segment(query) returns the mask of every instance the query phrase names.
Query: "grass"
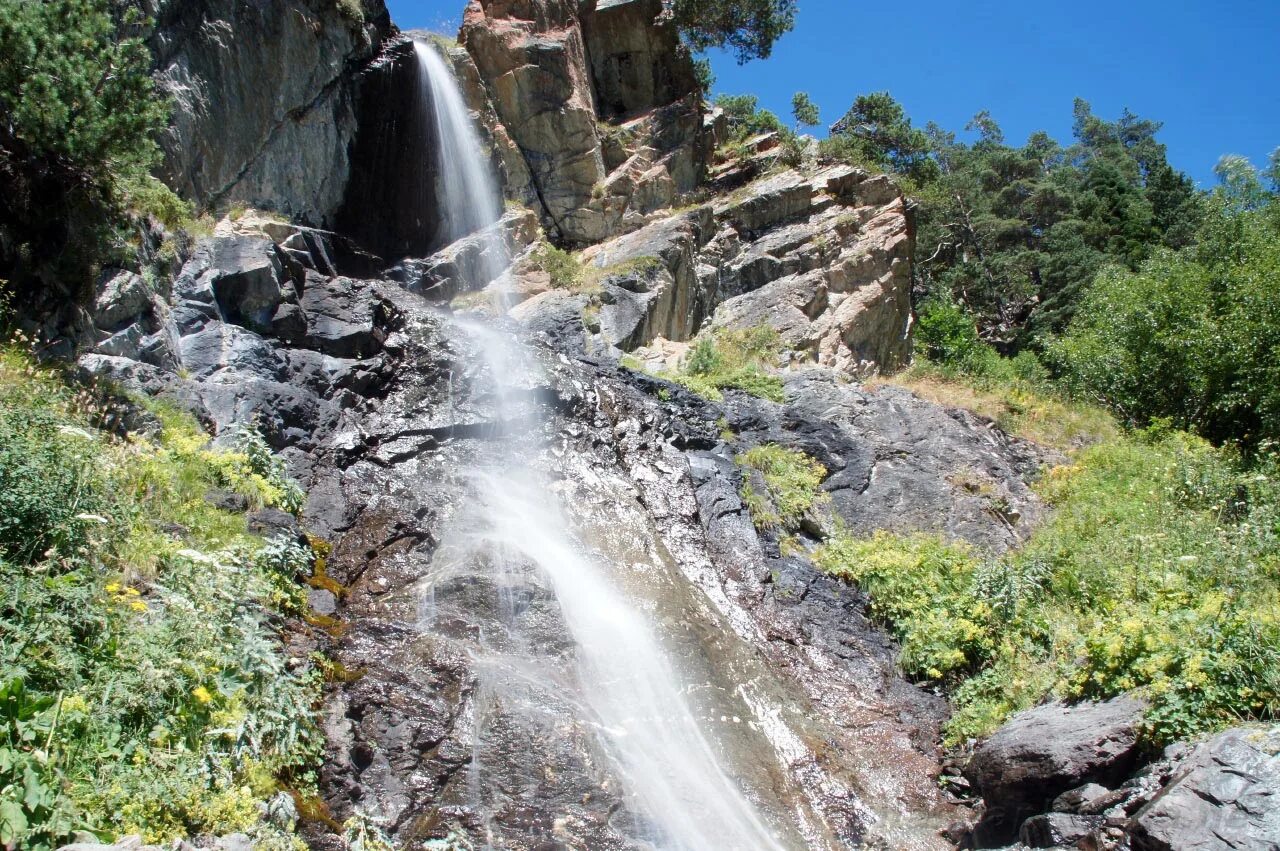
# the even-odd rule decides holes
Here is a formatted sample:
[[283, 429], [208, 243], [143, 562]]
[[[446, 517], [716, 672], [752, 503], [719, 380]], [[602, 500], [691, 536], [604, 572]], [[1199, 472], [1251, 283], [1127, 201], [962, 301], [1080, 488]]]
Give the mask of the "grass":
[[757, 528], [795, 530], [809, 511], [827, 498], [819, 489], [827, 471], [820, 463], [803, 452], [774, 444], [761, 444], [738, 455], [735, 460], [745, 470], [753, 470], [759, 473], [765, 489], [762, 493], [753, 486], [751, 475], [744, 476], [741, 496]]
[[748, 329], [712, 331], [698, 336], [677, 372], [659, 372], [659, 376], [680, 384], [696, 394], [711, 401], [722, 401], [724, 390], [735, 389], [778, 403], [785, 401], [782, 380], [770, 371], [780, 352], [781, 344], [776, 331], [766, 325]]
[[1102, 408], [1066, 399], [1042, 384], [1029, 380], [986, 381], [949, 369], [918, 356], [912, 367], [895, 375], [880, 377], [873, 383], [901, 386], [928, 401], [945, 406], [966, 409], [992, 420], [1004, 431], [1043, 445], [1065, 451], [1070, 451], [1118, 437], [1122, 431], [1113, 417]]
[[38, 849], [58, 847], [79, 829], [107, 838], [137, 831], [154, 843], [205, 833], [249, 832], [257, 848], [296, 848], [294, 836], [262, 822], [259, 805], [282, 789], [310, 789], [322, 743], [311, 713], [319, 692], [319, 674], [309, 666], [288, 666], [273, 621], [303, 611], [306, 593], [298, 581], [310, 571], [314, 552], [293, 542], [268, 543], [247, 533], [243, 516], [216, 508], [204, 499], [211, 488], [234, 489], [251, 504], [296, 508], [301, 494], [257, 436], [243, 436], [234, 451], [214, 450], [192, 419], [165, 405], [152, 406], [162, 428], [154, 439], [121, 439], [95, 427], [108, 412], [98, 394], [67, 385], [57, 373], [38, 368], [18, 346], [0, 349], [0, 845]]
[[1245, 467], [1231, 453], [1179, 432], [1149, 432], [1107, 439], [1079, 452], [1070, 464], [1049, 470], [1037, 490], [1055, 512], [1021, 550], [995, 560], [935, 537], [880, 534], [865, 540], [841, 532], [817, 548], [813, 558], [823, 568], [868, 590], [873, 612], [902, 642], [901, 666], [912, 677], [939, 683], [949, 691], [955, 711], [945, 733], [951, 745], [988, 734], [1010, 714], [1052, 694], [1067, 698], [1102, 698], [1134, 691], [1151, 701], [1144, 734], [1156, 745], [1248, 719], [1275, 720], [1280, 708], [1280, 464]]

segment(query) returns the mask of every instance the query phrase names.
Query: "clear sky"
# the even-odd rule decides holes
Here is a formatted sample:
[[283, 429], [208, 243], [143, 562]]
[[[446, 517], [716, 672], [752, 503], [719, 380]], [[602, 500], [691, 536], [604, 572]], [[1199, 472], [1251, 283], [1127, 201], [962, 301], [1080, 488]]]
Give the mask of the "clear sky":
[[[853, 0], [800, 0], [797, 27], [776, 45], [772, 58], [740, 66], [728, 55], [712, 54], [716, 92], [750, 93], [789, 122], [791, 94], [804, 89], [821, 108], [824, 124], [838, 120], [858, 93], [886, 90], [899, 100], [917, 125], [933, 120], [958, 133], [974, 113], [987, 108], [1001, 125], [1009, 143], [1021, 143], [1030, 132], [1042, 128], [1063, 142], [1070, 139], [1072, 100], [1078, 96], [1090, 101], [1099, 117], [1114, 119], [1123, 108], [1165, 124], [1159, 138], [1168, 145], [1170, 161], [1204, 186], [1213, 185], [1212, 167], [1223, 153], [1243, 154], [1260, 165], [1280, 142], [1280, 0], [917, 0], [913, 3]], [[387, 0], [394, 21], [403, 28], [424, 27], [452, 33], [458, 25], [464, 0]]]

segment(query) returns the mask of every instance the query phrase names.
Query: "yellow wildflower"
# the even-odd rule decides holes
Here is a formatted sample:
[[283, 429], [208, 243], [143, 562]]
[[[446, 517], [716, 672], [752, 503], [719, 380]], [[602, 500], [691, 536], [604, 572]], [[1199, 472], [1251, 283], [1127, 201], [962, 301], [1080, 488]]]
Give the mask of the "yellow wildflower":
[[208, 704], [213, 700], [213, 696], [209, 690], [203, 686], [199, 686], [192, 691], [192, 695], [202, 704]]

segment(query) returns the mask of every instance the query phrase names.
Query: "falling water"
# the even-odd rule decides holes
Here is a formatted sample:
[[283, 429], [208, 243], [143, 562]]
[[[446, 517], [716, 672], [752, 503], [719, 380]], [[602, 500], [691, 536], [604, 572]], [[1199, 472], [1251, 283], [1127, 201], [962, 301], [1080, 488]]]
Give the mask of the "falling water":
[[[470, 476], [472, 504], [459, 510], [460, 521], [443, 538], [424, 591], [423, 621], [429, 626], [433, 616], [429, 596], [457, 565], [486, 565], [499, 589], [522, 571], [533, 571], [553, 593], [562, 619], [573, 640], [569, 676], [542, 673], [556, 667], [558, 659], [535, 656], [537, 640], [495, 639], [491, 659], [476, 659], [479, 670], [489, 663], [528, 679], [551, 678], [554, 688], [578, 691], [566, 699], [581, 707], [590, 727], [598, 731], [597, 744], [623, 788], [623, 797], [642, 823], [634, 840], [672, 851], [768, 851], [782, 846], [724, 770], [685, 695], [686, 691], [646, 615], [614, 583], [609, 566], [573, 536], [546, 478], [528, 460], [538, 456], [537, 429], [512, 427], [529, 396], [523, 391], [542, 383], [533, 356], [502, 328], [477, 325], [465, 327], [485, 357], [492, 387], [496, 438], [501, 447], [497, 463]], [[495, 235], [501, 208], [467, 112], [448, 67], [430, 46], [418, 43], [417, 51], [426, 91], [430, 92], [440, 143], [441, 205], [449, 232], [457, 238], [480, 230]], [[506, 601], [512, 631], [518, 631], [513, 603]], [[503, 269], [490, 269], [490, 279], [501, 280]], [[477, 748], [483, 744], [484, 729], [476, 731]], [[473, 777], [477, 790], [486, 785]]]

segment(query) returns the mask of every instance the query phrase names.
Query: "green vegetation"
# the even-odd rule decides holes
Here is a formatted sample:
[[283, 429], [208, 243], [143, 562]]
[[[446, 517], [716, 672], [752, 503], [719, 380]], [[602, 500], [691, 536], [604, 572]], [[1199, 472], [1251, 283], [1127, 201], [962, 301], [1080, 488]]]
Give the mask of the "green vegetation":
[[818, 107], [805, 92], [796, 92], [792, 100], [792, 114], [798, 128], [817, 126], [820, 122], [820, 112]]
[[1088, 290], [1067, 333], [1048, 347], [1050, 360], [1062, 373], [1065, 386], [1077, 396], [1104, 404], [1129, 424], [1141, 426], [1160, 418], [1217, 442], [1236, 441], [1252, 450], [1280, 442], [1280, 202], [1240, 185], [1222, 192], [1210, 203], [1196, 244], [1180, 251], [1160, 250], [1135, 272], [1118, 266], [1105, 270]]
[[1103, 698], [1135, 689], [1152, 701], [1146, 732], [1157, 744], [1244, 719], [1275, 719], [1280, 712], [1280, 593], [1277, 587], [1280, 484], [1276, 467], [1245, 469], [1234, 456], [1184, 434], [1151, 431], [1084, 449], [1071, 465], [1052, 469], [1038, 488], [1055, 513], [1020, 552], [986, 562], [971, 550], [933, 538], [880, 535], [866, 541], [839, 534], [814, 553], [819, 565], [869, 591], [874, 612], [903, 641], [902, 666], [909, 674], [946, 685], [957, 710], [947, 729], [952, 744], [990, 732], [1011, 712], [1031, 705], [1050, 691], [1066, 697]]
[[151, 55], [142, 39], [147, 25], [137, 6], [101, 0], [0, 0], [0, 54], [5, 56], [0, 79], [0, 193], [7, 199], [0, 217], [0, 276], [11, 280], [19, 292], [83, 294], [96, 264], [119, 250], [136, 231], [128, 222], [132, 216], [151, 213], [173, 227], [190, 218], [190, 208], [150, 174], [160, 155], [155, 139], [167, 122], [168, 109], [150, 75]]
[[991, 345], [981, 340], [973, 318], [955, 303], [945, 299], [935, 299], [918, 306], [915, 332], [916, 360], [908, 370], [879, 380], [908, 388], [921, 397], [940, 404], [971, 410], [996, 422], [1004, 431], [1047, 446], [1067, 451], [1119, 436], [1121, 430], [1108, 411], [1061, 391], [1032, 352], [1023, 352], [1012, 358], [1001, 357]]
[[574, 289], [583, 281], [583, 267], [574, 255], [549, 243], [544, 243], [533, 252], [532, 259], [535, 266], [550, 275], [550, 283], [553, 288]]
[[761, 529], [781, 528], [787, 530], [797, 529], [808, 511], [827, 497], [818, 488], [828, 472], [819, 462], [802, 452], [774, 444], [763, 444], [752, 448], [736, 457], [737, 463], [746, 470], [758, 471], [765, 487], [765, 493], [761, 494], [753, 487], [750, 476], [744, 476], [741, 495], [755, 525]]
[[723, 159], [738, 159], [746, 154], [746, 143], [752, 136], [772, 132], [778, 136], [783, 150], [782, 161], [789, 166], [799, 165], [803, 152], [803, 146], [797, 134], [790, 130], [772, 111], [758, 108], [758, 99], [751, 95], [736, 95], [718, 94], [714, 100], [715, 105], [724, 111], [728, 125], [729, 135], [720, 152]]
[[888, 92], [859, 96], [822, 146], [824, 156], [900, 175], [917, 203], [917, 290], [957, 302], [976, 318], [982, 337], [1006, 352], [1043, 347], [1049, 336], [1067, 327], [1085, 289], [1098, 271], [1111, 264], [1134, 270], [1159, 247], [1185, 247], [1193, 238], [1204, 206], [1190, 179], [1168, 165], [1164, 146], [1155, 139], [1160, 125], [1125, 112], [1115, 123], [1095, 117], [1086, 101], [1075, 101], [1074, 144], [1064, 147], [1042, 132], [1034, 133], [1022, 147], [1009, 146], [992, 115], [982, 111], [964, 128], [977, 136], [970, 144], [932, 123], [917, 129]]
[[156, 439], [119, 439], [95, 428], [104, 403], [87, 390], [74, 390], [13, 347], [0, 351], [0, 737], [0, 846], [37, 849], [57, 847], [78, 829], [109, 837], [136, 831], [157, 842], [204, 832], [248, 831], [260, 848], [296, 848], [296, 838], [261, 822], [259, 804], [282, 789], [308, 791], [322, 744], [311, 713], [318, 696], [318, 674], [306, 666], [287, 665], [273, 621], [303, 612], [306, 596], [297, 581], [311, 571], [314, 551], [290, 542], [267, 543], [247, 533], [243, 516], [213, 507], [204, 497], [213, 488], [236, 491], [252, 505], [297, 508], [301, 493], [255, 433], [243, 431], [236, 451], [215, 450], [190, 418], [164, 406], [153, 406], [162, 426]]
[[777, 332], [765, 325], [749, 329], [712, 331], [702, 334], [697, 338], [677, 373], [661, 375], [680, 384], [693, 392], [712, 401], [722, 400], [722, 390], [735, 389], [776, 402], [784, 401], [782, 380], [768, 370], [775, 365], [781, 346]]
[[702, 51], [712, 47], [732, 50], [740, 63], [751, 59], [768, 57], [775, 41], [794, 27], [796, 0], [674, 0], [671, 6], [675, 20], [688, 47], [695, 51]]

